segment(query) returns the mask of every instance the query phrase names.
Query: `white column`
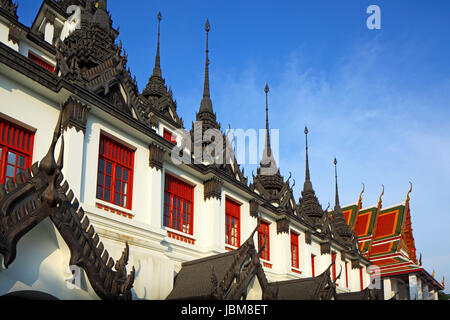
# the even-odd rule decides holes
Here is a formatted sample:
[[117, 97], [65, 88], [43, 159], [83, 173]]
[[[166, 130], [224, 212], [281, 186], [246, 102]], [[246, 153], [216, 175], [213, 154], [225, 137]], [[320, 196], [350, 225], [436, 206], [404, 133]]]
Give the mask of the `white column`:
[[410, 300], [418, 300], [418, 280], [416, 275], [414, 274], [410, 274], [409, 277], [409, 288]]
[[149, 180], [150, 192], [148, 196], [150, 197], [149, 201], [151, 210], [150, 209], [149, 221], [150, 225], [156, 228], [162, 228], [163, 224], [163, 211], [164, 195], [163, 193], [165, 180], [164, 179], [163, 171], [156, 168], [149, 167]]
[[[70, 127], [70, 126], [65, 129], [64, 134], [64, 164], [62, 172], [63, 172], [65, 180], [69, 181], [70, 188], [74, 193], [75, 197], [81, 201], [80, 197], [81, 193], [83, 169], [84, 145], [84, 138], [85, 134], [82, 130], [77, 131], [75, 127]], [[96, 180], [97, 177], [91, 177]]]
[[[284, 232], [279, 234], [275, 233], [277, 228], [276, 223], [273, 223], [273, 230], [271, 224], [271, 232], [276, 235], [270, 240], [272, 240], [270, 244], [271, 248], [270, 255], [270, 259], [274, 269], [278, 270], [280, 273], [285, 274], [291, 271], [291, 255], [290, 234]], [[279, 248], [278, 250], [274, 250], [274, 248]]]
[[[225, 199], [220, 200], [216, 198], [212, 197], [206, 201], [206, 207], [208, 208], [207, 215], [210, 215], [210, 222], [208, 230], [210, 236], [209, 244], [213, 244], [211, 249], [217, 252], [223, 252], [224, 248], [225, 236], [225, 207], [222, 208], [222, 203], [225, 204]], [[206, 229], [201, 231], [206, 232]]]
[[383, 278], [384, 295], [384, 299], [387, 300], [391, 299], [393, 295], [392, 294], [392, 283], [390, 278], [385, 278], [384, 280]]
[[417, 288], [418, 296], [418, 300], [423, 300], [422, 282], [422, 281], [420, 277], [418, 277], [417, 280]]
[[299, 238], [300, 254], [299, 260], [300, 268], [304, 276], [308, 277], [312, 277], [312, 273], [311, 256], [312, 252], [311, 251], [311, 247], [312, 243], [307, 245], [306, 240], [306, 234], [304, 233], [303, 232]]

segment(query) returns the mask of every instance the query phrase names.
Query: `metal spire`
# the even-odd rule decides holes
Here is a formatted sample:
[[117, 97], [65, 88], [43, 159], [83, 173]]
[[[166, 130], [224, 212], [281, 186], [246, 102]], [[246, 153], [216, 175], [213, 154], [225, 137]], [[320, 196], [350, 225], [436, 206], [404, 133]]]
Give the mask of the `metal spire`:
[[308, 151], [308, 135], [309, 131], [306, 125], [305, 128], [305, 132], [304, 130], [306, 142], [306, 164], [305, 177], [304, 190], [302, 191], [311, 190], [312, 190], [312, 184], [310, 178], [309, 160]]
[[157, 51], [155, 61], [155, 66], [153, 71], [153, 75], [157, 76], [162, 77], [162, 74], [160, 64], [160, 23], [162, 19], [162, 15], [161, 12], [159, 12], [157, 17], [158, 21], [158, 28], [157, 47]]
[[269, 125], [268, 106], [268, 100], [269, 86], [267, 82], [264, 90], [266, 95], [266, 144], [267, 156], [271, 157], [271, 149], [270, 138]]
[[207, 18], [205, 26], [206, 36], [206, 53], [205, 74], [203, 96], [202, 102], [201, 100], [200, 112], [213, 112], [212, 107], [212, 102], [210, 98], [209, 72], [209, 66], [210, 62], [209, 57], [209, 38], [210, 24], [208, 19]]
[[340, 207], [339, 199], [338, 188], [337, 170], [337, 163], [338, 163], [336, 158], [334, 159], [335, 171], [335, 175], [336, 187], [335, 204], [335, 208]]
[[106, 2], [108, 1], [104, 0], [100, 0], [99, 2], [98, 0], [98, 9], [100, 9], [106, 11], [107, 9], [107, 4]]

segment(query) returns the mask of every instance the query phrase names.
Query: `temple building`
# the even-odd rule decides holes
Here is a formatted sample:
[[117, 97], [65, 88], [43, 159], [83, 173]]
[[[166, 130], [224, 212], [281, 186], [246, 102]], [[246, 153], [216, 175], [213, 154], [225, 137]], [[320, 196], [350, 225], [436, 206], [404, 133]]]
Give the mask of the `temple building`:
[[[330, 212], [322, 207], [314, 191], [308, 156], [308, 128], [305, 128], [305, 179], [300, 199], [294, 197], [294, 183], [282, 176], [272, 152], [269, 121], [269, 85], [265, 87], [266, 138], [263, 156], [256, 174], [249, 180], [236, 160], [229, 139], [217, 119], [211, 96], [215, 84], [210, 82], [209, 37], [213, 27], [206, 21], [205, 72], [202, 95], [197, 106], [196, 121], [187, 129], [177, 110], [177, 103], [163, 76], [160, 35], [163, 31], [163, 15], [156, 13], [155, 26], [158, 34], [154, 67], [142, 93], [127, 65], [127, 55], [120, 42], [105, 0], [44, 0], [31, 26], [19, 23], [16, 4], [9, 0], [0, 1], [0, 298], [43, 299], [174, 300], [185, 299], [324, 300], [416, 299], [435, 298], [443, 286], [424, 270], [416, 258], [409, 211], [409, 194], [404, 204], [385, 209], [380, 205], [362, 210], [361, 199], [356, 205], [340, 207], [337, 174], [334, 210]], [[199, 150], [210, 157], [188, 154], [188, 162], [174, 163], [172, 155], [187, 149]], [[373, 265], [380, 266], [382, 286], [374, 287]], [[261, 112], [264, 107], [264, 95], [261, 89]], [[215, 133], [215, 139], [206, 138], [210, 132]], [[217, 164], [218, 157], [228, 160]]]
[[444, 279], [440, 284], [434, 277], [434, 271], [431, 276], [422, 265], [422, 253], [418, 259], [416, 250], [411, 220], [410, 199], [412, 188], [412, 183], [405, 200], [400, 204], [383, 208], [382, 203], [382, 197], [384, 193], [384, 187], [377, 204], [363, 209], [362, 202], [362, 192], [357, 203], [342, 208], [343, 216], [347, 224], [356, 234], [361, 252], [378, 268], [372, 268], [380, 279], [385, 299], [408, 300], [438, 300], [438, 291], [444, 290]]

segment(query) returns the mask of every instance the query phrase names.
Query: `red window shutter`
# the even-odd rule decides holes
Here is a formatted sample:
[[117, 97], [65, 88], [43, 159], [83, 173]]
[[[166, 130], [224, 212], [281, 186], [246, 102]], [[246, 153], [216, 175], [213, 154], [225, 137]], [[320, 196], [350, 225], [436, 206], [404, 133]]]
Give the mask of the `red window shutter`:
[[240, 208], [241, 206], [237, 203], [227, 198], [226, 200], [225, 213], [226, 213], [225, 218], [225, 228], [226, 226], [225, 234], [226, 238], [225, 243], [236, 247], [240, 247]]
[[165, 178], [164, 197], [164, 219], [163, 224], [167, 227], [192, 235], [193, 235], [193, 221], [194, 191], [194, 187], [181, 180], [176, 178], [172, 175], [166, 174]]
[[49, 71], [52, 72], [54, 72], [55, 68], [53, 65], [46, 61], [42, 58], [35, 54], [30, 51], [29, 50], [28, 58], [32, 60]]
[[165, 129], [164, 130], [163, 135], [165, 139], [173, 143], [176, 143], [176, 138], [169, 130]]
[[332, 256], [331, 258], [334, 263], [332, 267], [332, 278], [334, 282], [336, 279], [336, 253], [334, 252], [332, 252]]
[[34, 139], [34, 133], [15, 124], [0, 118], [0, 183], [4, 183], [11, 179], [15, 179], [15, 176], [19, 173], [30, 167], [32, 163], [32, 159]]
[[97, 198], [102, 200], [119, 206], [131, 210], [132, 198], [133, 177], [134, 163], [134, 151], [122, 145], [108, 137], [101, 135], [100, 140], [99, 160], [97, 184]]
[[311, 255], [311, 261], [312, 273], [312, 277], [315, 277], [315, 255]]
[[260, 253], [260, 258], [266, 260], [266, 261], [270, 261], [270, 239], [269, 228], [269, 224], [265, 222], [261, 222], [258, 232], [258, 247], [260, 251], [261, 247], [265, 244], [264, 250]]
[[299, 268], [299, 247], [298, 240], [299, 236], [293, 232], [291, 230], [291, 263], [292, 267], [297, 268]]
[[359, 268], [360, 278], [360, 287], [362, 292], [364, 289], [364, 284], [363, 273], [363, 269], [361, 268]]
[[345, 262], [345, 267], [346, 283], [346, 288], [350, 287], [349, 286], [348, 277], [348, 262]]

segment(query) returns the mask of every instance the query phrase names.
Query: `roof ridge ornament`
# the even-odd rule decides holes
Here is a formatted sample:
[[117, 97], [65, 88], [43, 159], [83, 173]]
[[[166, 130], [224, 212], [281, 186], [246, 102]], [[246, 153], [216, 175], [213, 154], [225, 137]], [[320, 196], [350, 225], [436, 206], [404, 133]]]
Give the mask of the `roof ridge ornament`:
[[406, 201], [408, 204], [410, 200], [410, 195], [412, 191], [413, 187], [413, 186], [412, 182], [409, 182], [410, 186], [410, 189], [407, 194]]

